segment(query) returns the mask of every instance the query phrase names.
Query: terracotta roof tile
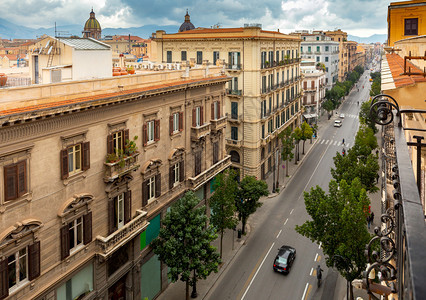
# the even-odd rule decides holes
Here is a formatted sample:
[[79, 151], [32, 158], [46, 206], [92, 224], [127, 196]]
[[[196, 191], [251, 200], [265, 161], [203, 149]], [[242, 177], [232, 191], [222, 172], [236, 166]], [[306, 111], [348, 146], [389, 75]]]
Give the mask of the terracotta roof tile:
[[220, 79], [227, 78], [227, 76], [219, 76], [215, 77], [187, 80], [174, 82], [134, 89], [118, 92], [101, 94], [93, 96], [89, 96], [73, 99], [39, 104], [11, 109], [4, 110], [0, 111], [0, 118], [3, 117], [22, 113], [26, 113], [44, 110], [47, 109], [52, 109], [74, 104], [85, 103], [96, 100], [106, 99], [123, 95], [129, 95], [148, 91], [152, 90], [152, 91], [160, 89], [194, 83], [198, 82], [207, 81], [214, 79]]
[[[426, 82], [426, 77], [419, 75], [403, 75], [404, 71], [404, 59], [397, 54], [393, 53], [391, 54], [386, 54], [386, 56], [389, 66], [394, 82], [396, 88], [401, 87], [406, 85], [410, 85], [419, 82]], [[411, 63], [412, 62], [407, 61], [407, 67], [406, 72], [410, 66], [411, 72], [421, 73], [422, 71]]]

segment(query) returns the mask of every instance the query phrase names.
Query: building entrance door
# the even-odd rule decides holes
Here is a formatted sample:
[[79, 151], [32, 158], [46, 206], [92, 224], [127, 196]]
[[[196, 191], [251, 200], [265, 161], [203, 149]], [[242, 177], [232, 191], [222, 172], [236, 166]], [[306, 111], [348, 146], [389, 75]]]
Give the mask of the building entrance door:
[[124, 277], [122, 278], [111, 287], [109, 288], [108, 297], [109, 300], [125, 300], [126, 298], [126, 293], [125, 282], [126, 276], [122, 276]]

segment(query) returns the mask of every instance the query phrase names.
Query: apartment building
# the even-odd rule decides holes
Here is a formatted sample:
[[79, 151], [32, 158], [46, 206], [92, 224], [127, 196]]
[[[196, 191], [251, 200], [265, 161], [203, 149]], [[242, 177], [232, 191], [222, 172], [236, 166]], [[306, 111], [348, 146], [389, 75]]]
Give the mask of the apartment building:
[[228, 125], [226, 131], [226, 151], [231, 157], [233, 167], [239, 170], [241, 176], [252, 175], [265, 179], [270, 175], [280, 157], [280, 148], [278, 134], [285, 128], [289, 126], [294, 127], [300, 125], [301, 113], [301, 78], [299, 53], [300, 47], [300, 37], [296, 35], [287, 35], [279, 32], [262, 30], [260, 24], [247, 24], [240, 28], [199, 28], [168, 35], [163, 31], [157, 31], [153, 40], [157, 46], [157, 58], [159, 62], [171, 63], [180, 62], [188, 63], [195, 68], [202, 65], [221, 65], [230, 79], [227, 86], [227, 94], [225, 105], [225, 111], [228, 117]]
[[346, 47], [346, 51], [348, 55], [348, 73], [352, 72], [357, 65], [357, 54], [356, 56], [357, 50], [357, 42], [353, 41], [348, 41], [344, 43]]
[[318, 64], [324, 64], [325, 68], [326, 76], [326, 88], [330, 90], [338, 79], [339, 71], [339, 42], [332, 41], [330, 37], [326, 36], [323, 31], [313, 31], [312, 33], [306, 32], [301, 32], [301, 36], [302, 40], [301, 45], [301, 55], [303, 59], [313, 59]]
[[341, 83], [345, 80], [348, 73], [348, 66], [349, 68], [347, 48], [344, 43], [347, 41], [347, 33], [341, 30], [342, 29], [336, 29], [338, 30], [330, 31], [326, 31], [324, 32], [326, 36], [330, 37], [332, 41], [336, 41], [339, 42], [339, 66], [338, 79]]
[[310, 124], [316, 123], [321, 115], [321, 104], [325, 97], [326, 84], [325, 83], [326, 79], [326, 75], [324, 71], [320, 68], [316, 67], [316, 62], [312, 59], [302, 59], [301, 66], [301, 70], [303, 75], [302, 88], [304, 93], [303, 98], [303, 105], [305, 109], [303, 116], [307, 121]]
[[168, 285], [167, 270], [153, 253], [148, 244], [158, 235], [162, 216], [172, 204], [188, 190], [194, 191], [202, 204], [206, 204], [211, 192], [213, 178], [231, 165], [230, 156], [225, 154], [225, 133], [226, 119], [224, 108], [226, 95], [225, 84], [229, 81], [220, 68], [211, 67], [177, 71], [161, 71], [153, 73], [17, 87], [0, 90], [0, 299], [29, 299], [46, 300], [59, 299], [153, 299]]

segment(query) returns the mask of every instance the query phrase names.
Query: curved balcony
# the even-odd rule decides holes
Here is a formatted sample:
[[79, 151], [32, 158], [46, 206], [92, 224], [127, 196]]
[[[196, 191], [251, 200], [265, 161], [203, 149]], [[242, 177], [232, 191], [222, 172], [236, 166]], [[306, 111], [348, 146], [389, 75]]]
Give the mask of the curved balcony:
[[206, 123], [200, 126], [192, 127], [191, 128], [191, 140], [198, 140], [203, 137], [208, 135], [210, 132], [211, 127], [211, 123]]
[[119, 161], [111, 162], [104, 162], [105, 168], [104, 182], [111, 182], [120, 177], [126, 174], [136, 170], [138, 169], [140, 165], [138, 161], [139, 152], [136, 152], [136, 153], [118, 160]]
[[223, 116], [223, 117], [213, 120], [210, 121], [211, 125], [211, 131], [215, 131], [215, 132], [220, 130], [226, 127], [227, 121], [227, 116]]

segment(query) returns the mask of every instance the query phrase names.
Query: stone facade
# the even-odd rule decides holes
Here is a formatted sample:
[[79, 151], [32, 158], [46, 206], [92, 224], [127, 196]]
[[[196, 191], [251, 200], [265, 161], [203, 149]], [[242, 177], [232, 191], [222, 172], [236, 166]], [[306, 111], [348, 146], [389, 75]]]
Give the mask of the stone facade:
[[304, 116], [310, 124], [318, 120], [318, 118], [321, 114], [321, 110], [322, 102], [325, 97], [325, 86], [326, 88], [325, 79], [325, 74], [322, 70], [315, 67], [315, 60], [302, 60], [301, 67], [302, 72], [303, 76], [302, 87], [304, 93], [303, 98], [303, 105], [305, 109]]
[[[187, 190], [193, 190], [200, 199], [200, 203], [207, 204], [212, 178], [231, 165], [230, 158], [225, 151], [225, 135], [226, 117], [223, 109], [226, 95], [225, 85], [229, 78], [223, 75], [218, 67], [207, 70], [165, 71], [160, 74], [146, 74], [17, 88], [2, 90], [0, 95], [0, 167], [0, 276], [5, 279], [0, 287], [0, 299], [75, 299], [85, 294], [85, 299], [109, 299], [113, 298], [140, 299], [147, 296], [151, 299], [167, 287], [167, 270], [152, 253], [149, 243], [158, 233], [161, 218], [169, 206]], [[150, 285], [145, 284], [147, 276], [155, 277]], [[134, 141], [136, 149], [128, 142]], [[22, 265], [28, 266], [23, 272]]]
[[278, 135], [283, 129], [289, 126], [298, 126], [301, 118], [301, 78], [299, 53], [300, 47], [300, 37], [296, 35], [287, 35], [276, 32], [262, 30], [260, 24], [248, 24], [243, 28], [229, 28], [195, 29], [183, 33], [167, 34], [163, 31], [157, 31], [154, 38], [157, 48], [157, 61], [169, 63], [181, 62], [190, 64], [194, 69], [202, 65], [220, 65], [232, 79], [228, 82], [225, 109], [228, 119], [228, 123], [226, 135], [226, 150], [231, 157], [233, 167], [238, 169], [241, 176], [252, 175], [265, 179], [273, 169], [275, 160], [280, 150]]

